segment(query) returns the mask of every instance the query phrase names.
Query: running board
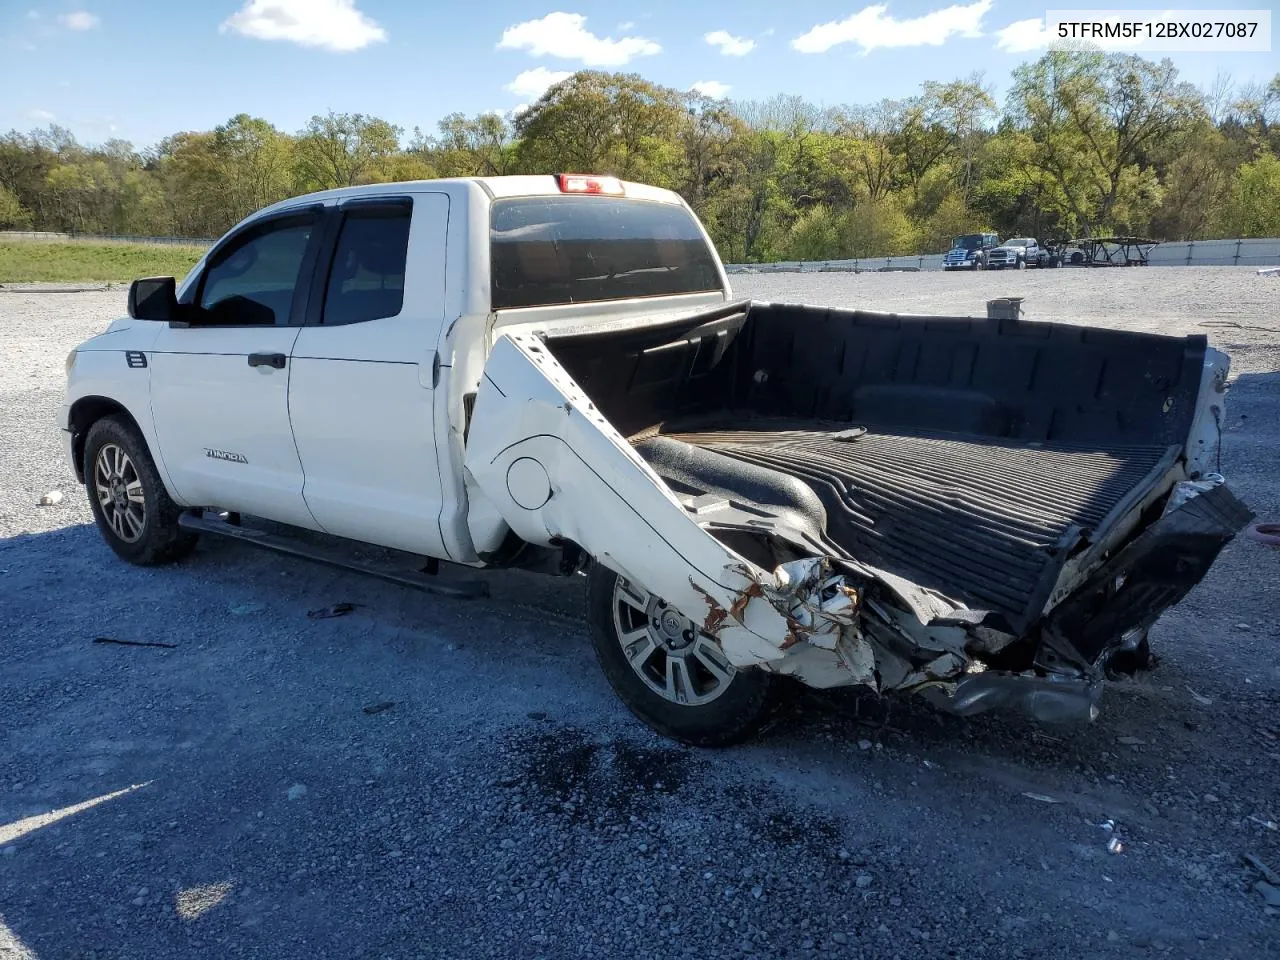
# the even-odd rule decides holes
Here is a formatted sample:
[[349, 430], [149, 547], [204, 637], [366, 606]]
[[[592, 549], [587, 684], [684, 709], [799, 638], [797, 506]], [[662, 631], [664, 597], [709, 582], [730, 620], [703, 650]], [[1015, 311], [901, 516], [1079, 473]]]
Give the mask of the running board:
[[[439, 581], [432, 574], [390, 570], [364, 564], [346, 558], [338, 551], [305, 544], [292, 538], [238, 525], [219, 519], [209, 518], [202, 510], [183, 512], [179, 518], [179, 526], [191, 532], [225, 537], [281, 554], [361, 574], [399, 585], [438, 595], [460, 598], [488, 597], [489, 584], [482, 580]], [[428, 567], [436, 566], [428, 560]]]

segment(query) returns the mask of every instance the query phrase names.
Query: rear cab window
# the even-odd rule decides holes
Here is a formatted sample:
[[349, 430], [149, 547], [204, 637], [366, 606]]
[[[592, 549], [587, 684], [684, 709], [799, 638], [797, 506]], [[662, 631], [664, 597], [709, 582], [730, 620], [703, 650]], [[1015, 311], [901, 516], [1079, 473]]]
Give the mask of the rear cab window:
[[714, 254], [693, 216], [682, 205], [623, 197], [555, 195], [498, 199], [492, 204], [490, 226], [491, 266], [491, 304], [493, 309], [532, 307], [722, 291], [723, 286]]
[[357, 323], [397, 316], [403, 307], [411, 206], [404, 204], [373, 205], [345, 211], [328, 275], [320, 323], [327, 326]]

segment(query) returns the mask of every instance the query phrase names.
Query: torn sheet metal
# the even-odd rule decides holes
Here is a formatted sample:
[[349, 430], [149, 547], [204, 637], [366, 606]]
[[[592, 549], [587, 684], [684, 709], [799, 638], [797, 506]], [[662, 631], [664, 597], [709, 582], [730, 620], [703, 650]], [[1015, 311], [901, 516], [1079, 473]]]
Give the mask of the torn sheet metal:
[[862, 588], [825, 558], [807, 558], [766, 570], [736, 554], [700, 525], [668, 487], [602, 415], [535, 336], [508, 333], [494, 343], [477, 396], [468, 437], [466, 467], [472, 536], [478, 544], [501, 538], [498, 520], [535, 545], [572, 541], [602, 563], [660, 596], [718, 637], [728, 661], [738, 667], [762, 665], [779, 670], [796, 649], [807, 647], [821, 653], [796, 656], [785, 670], [809, 680], [823, 663], [826, 683], [875, 683], [875, 653], [857, 626]]

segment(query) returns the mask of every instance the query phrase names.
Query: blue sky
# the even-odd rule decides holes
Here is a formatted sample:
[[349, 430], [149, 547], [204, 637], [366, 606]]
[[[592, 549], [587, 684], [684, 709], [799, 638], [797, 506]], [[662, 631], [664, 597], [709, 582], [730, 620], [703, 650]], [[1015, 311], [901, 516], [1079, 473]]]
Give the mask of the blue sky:
[[[923, 80], [949, 80], [979, 71], [1002, 93], [1012, 68], [1042, 52], [1035, 18], [1064, 4], [1006, 0], [889, 0], [876, 4], [845, 0], [803, 0], [793, 3], [710, 0], [634, 0], [458, 3], [402, 0], [0, 0], [0, 131], [59, 123], [90, 143], [118, 136], [143, 146], [178, 130], [208, 129], [241, 111], [262, 116], [288, 132], [298, 130], [312, 114], [333, 110], [373, 113], [409, 130], [418, 125], [429, 131], [446, 112], [508, 111], [532, 100], [557, 76], [584, 67], [635, 72], [666, 85], [751, 100], [789, 92], [829, 106], [910, 95]], [[1241, 82], [1267, 80], [1280, 68], [1280, 56], [1270, 53], [1169, 53], [1186, 79], [1207, 87], [1221, 71]], [[1159, 9], [1268, 7], [1275, 2], [1175, 2]]]

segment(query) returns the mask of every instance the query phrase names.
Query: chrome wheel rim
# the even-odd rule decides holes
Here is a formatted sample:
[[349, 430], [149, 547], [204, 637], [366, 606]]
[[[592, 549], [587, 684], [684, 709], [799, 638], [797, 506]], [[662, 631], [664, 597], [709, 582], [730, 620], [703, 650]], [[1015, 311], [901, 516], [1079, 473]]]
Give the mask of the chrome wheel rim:
[[94, 490], [104, 519], [115, 536], [127, 543], [136, 542], [142, 536], [146, 515], [146, 503], [142, 484], [135, 465], [125, 451], [117, 444], [107, 443], [98, 451], [94, 469]]
[[658, 597], [619, 577], [613, 591], [613, 616], [615, 631], [625, 657], [633, 670], [650, 689], [669, 702], [686, 706], [709, 704], [728, 690], [736, 669], [728, 662], [716, 640]]

